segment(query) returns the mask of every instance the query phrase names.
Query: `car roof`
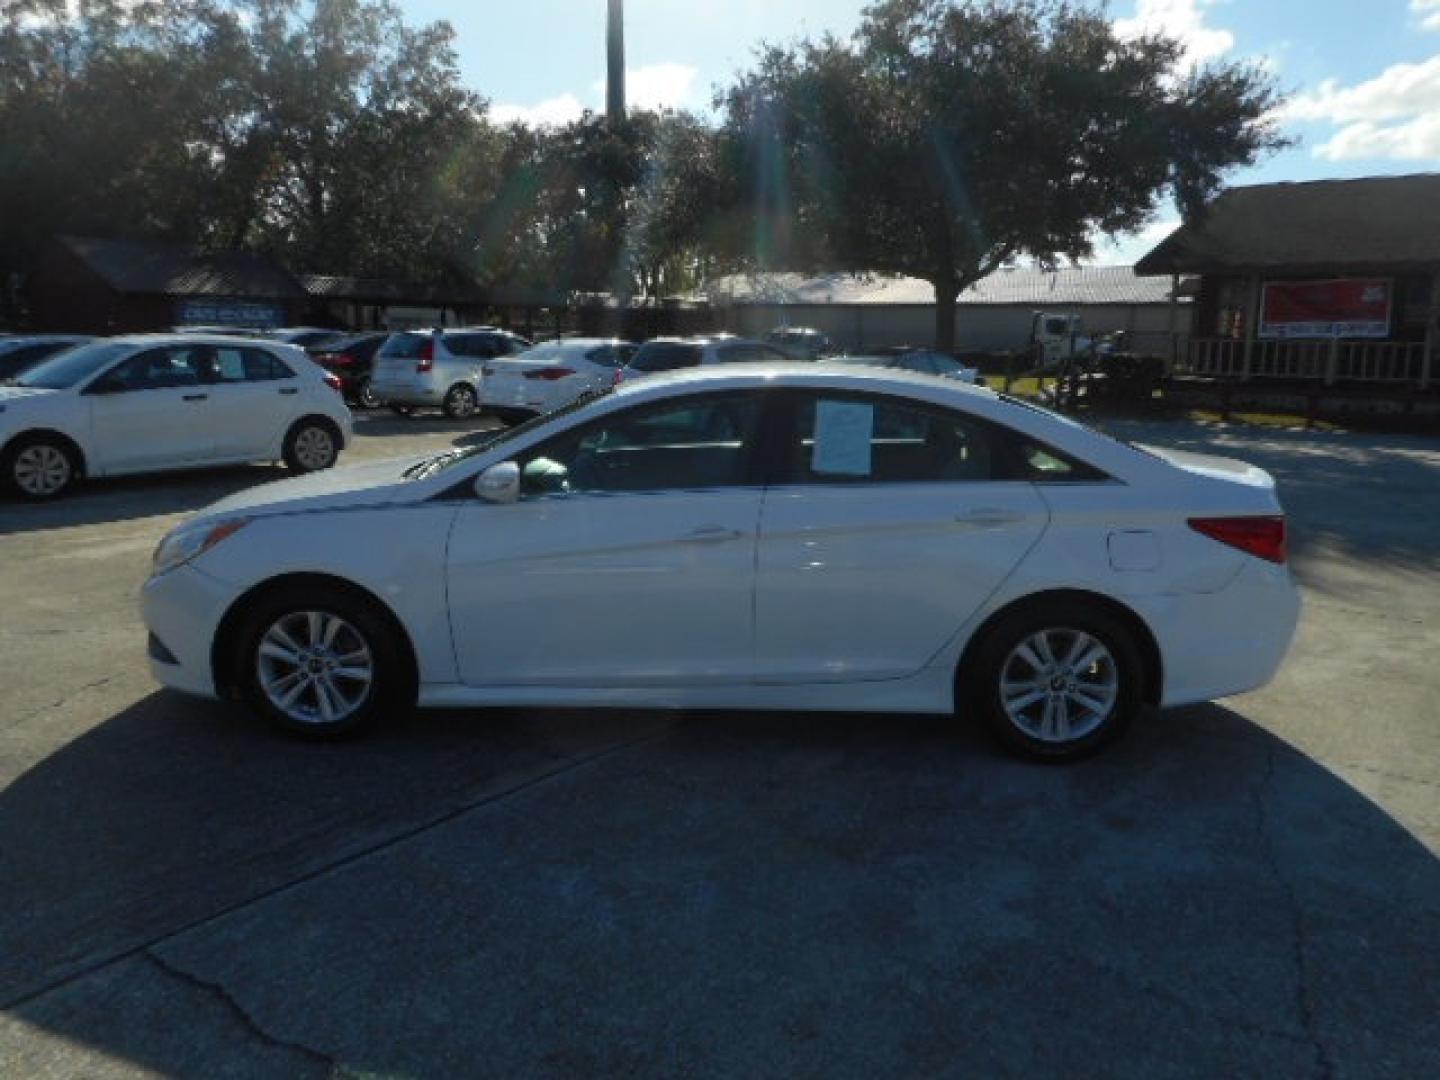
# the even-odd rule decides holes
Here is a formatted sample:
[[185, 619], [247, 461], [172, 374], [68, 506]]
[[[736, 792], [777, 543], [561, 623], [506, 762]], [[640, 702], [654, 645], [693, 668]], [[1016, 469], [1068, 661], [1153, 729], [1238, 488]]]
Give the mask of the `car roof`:
[[574, 338], [554, 339], [535, 342], [535, 348], [578, 347], [592, 348], [597, 346], [610, 345], [631, 344], [627, 340], [618, 338], [583, 337], [572, 337]]
[[174, 344], [210, 344], [224, 346], [234, 346], [237, 342], [268, 348], [296, 348], [290, 344], [266, 337], [200, 332], [171, 332], [167, 333], [147, 333], [119, 335], [104, 340], [109, 343], [136, 346]]
[[822, 360], [818, 362], [768, 362], [705, 365], [654, 374], [631, 382], [622, 382], [614, 393], [617, 398], [637, 397], [652, 393], [658, 395], [670, 388], [681, 386], [696, 389], [748, 388], [761, 385], [802, 388], [823, 387], [882, 392], [887, 388], [914, 396], [933, 398], [937, 391], [947, 396], [960, 395], [986, 400], [997, 400], [998, 394], [987, 387], [950, 380], [940, 380], [931, 375], [892, 368], [876, 368]]

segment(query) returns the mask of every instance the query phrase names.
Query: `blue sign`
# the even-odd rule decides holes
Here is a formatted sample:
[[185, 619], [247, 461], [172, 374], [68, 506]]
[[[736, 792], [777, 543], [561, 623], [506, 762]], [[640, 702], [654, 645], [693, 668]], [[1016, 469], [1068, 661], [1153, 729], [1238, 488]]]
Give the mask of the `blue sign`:
[[178, 301], [176, 307], [176, 324], [182, 326], [198, 325], [209, 326], [230, 326], [246, 328], [272, 328], [282, 326], [286, 321], [286, 308], [281, 304], [223, 299], [188, 299]]

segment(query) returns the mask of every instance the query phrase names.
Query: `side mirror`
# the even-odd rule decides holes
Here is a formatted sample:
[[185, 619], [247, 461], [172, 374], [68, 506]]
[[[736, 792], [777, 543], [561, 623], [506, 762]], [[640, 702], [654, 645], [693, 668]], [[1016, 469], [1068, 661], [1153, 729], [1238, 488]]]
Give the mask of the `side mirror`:
[[520, 490], [520, 470], [518, 464], [512, 460], [491, 465], [475, 478], [474, 489], [477, 496], [484, 501], [495, 504], [509, 504], [518, 501]]

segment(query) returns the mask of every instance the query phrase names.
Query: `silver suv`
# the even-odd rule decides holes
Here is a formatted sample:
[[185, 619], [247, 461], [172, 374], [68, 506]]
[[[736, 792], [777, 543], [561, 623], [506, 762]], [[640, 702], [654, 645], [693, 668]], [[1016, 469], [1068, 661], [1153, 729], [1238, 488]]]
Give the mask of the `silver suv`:
[[485, 361], [515, 354], [530, 346], [529, 341], [502, 329], [488, 326], [399, 332], [391, 336], [376, 355], [370, 384], [375, 397], [403, 416], [423, 407], [440, 407], [451, 419], [469, 418], [478, 412]]
[[725, 335], [711, 337], [677, 338], [657, 338], [643, 344], [635, 354], [629, 365], [617, 374], [616, 382], [678, 369], [720, 363], [743, 362], [786, 362], [791, 358], [773, 346], [762, 342]]

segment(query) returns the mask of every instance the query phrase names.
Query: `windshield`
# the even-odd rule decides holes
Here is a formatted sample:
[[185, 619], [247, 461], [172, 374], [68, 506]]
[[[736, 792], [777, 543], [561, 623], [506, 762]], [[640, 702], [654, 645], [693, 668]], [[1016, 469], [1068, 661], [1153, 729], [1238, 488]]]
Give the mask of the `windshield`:
[[61, 353], [42, 362], [15, 380], [15, 385], [32, 388], [58, 390], [70, 389], [130, 351], [133, 346], [110, 343], [98, 343], [79, 346]]
[[559, 418], [578, 413], [592, 406], [613, 392], [613, 387], [582, 396], [570, 404], [548, 413], [537, 416], [516, 426], [495, 432], [493, 437], [474, 445], [434, 460], [434, 468], [415, 473], [416, 479], [450, 469], [480, 454], [485, 453], [528, 434], [534, 430]]

